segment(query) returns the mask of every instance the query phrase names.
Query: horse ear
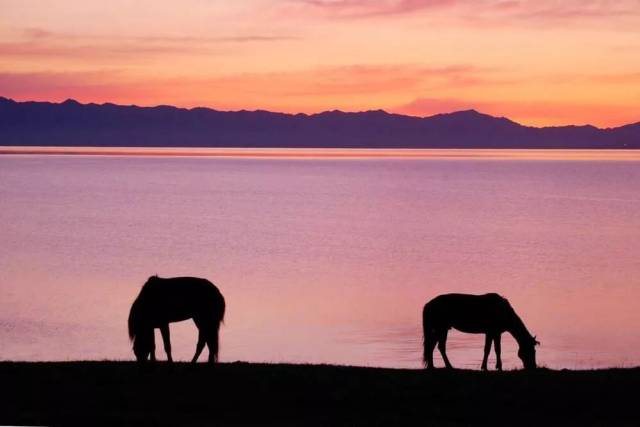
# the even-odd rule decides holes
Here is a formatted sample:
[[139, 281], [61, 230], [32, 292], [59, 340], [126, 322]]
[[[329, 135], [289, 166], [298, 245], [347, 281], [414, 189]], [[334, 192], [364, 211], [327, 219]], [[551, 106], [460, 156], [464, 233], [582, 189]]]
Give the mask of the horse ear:
[[541, 344], [536, 338], [536, 336], [531, 337], [533, 338], [534, 345], [541, 345]]

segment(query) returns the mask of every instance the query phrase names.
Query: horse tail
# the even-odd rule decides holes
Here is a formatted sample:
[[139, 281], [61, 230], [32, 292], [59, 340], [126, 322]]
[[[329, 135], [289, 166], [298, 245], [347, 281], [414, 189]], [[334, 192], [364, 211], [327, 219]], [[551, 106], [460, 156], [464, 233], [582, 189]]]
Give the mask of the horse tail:
[[219, 346], [219, 335], [220, 325], [224, 323], [224, 319], [226, 308], [226, 303], [224, 298], [219, 291], [217, 297], [215, 301], [215, 322], [213, 326], [212, 337], [211, 341], [209, 344], [209, 351], [212, 356], [212, 362], [218, 362]]
[[428, 345], [427, 341], [430, 330], [428, 319], [428, 304], [425, 304], [422, 315], [423, 337], [423, 363], [426, 367], [428, 359]]
[[134, 341], [136, 335], [137, 325], [139, 321], [139, 298], [137, 298], [132, 305], [128, 318], [128, 333], [130, 341]]
[[128, 320], [128, 334], [130, 341], [133, 341], [135, 337], [135, 330], [134, 325], [135, 323], [133, 311], [133, 306], [129, 313]]
[[224, 320], [226, 308], [226, 303], [224, 298], [222, 294], [220, 292], [220, 298], [218, 307], [219, 311], [219, 316], [218, 322], [220, 323], [224, 323]]

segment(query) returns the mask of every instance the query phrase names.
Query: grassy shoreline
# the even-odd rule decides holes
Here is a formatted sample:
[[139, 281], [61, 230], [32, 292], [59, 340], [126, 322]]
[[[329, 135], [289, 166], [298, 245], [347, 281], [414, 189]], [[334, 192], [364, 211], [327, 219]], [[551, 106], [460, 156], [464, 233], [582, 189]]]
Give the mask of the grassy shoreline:
[[216, 366], [160, 363], [144, 371], [131, 362], [106, 362], [0, 362], [0, 380], [4, 396], [0, 400], [0, 424], [31, 425], [377, 425], [640, 425], [640, 413], [637, 409], [640, 368], [595, 370], [591, 371], [548, 370], [496, 372], [392, 369], [320, 365], [225, 363]]

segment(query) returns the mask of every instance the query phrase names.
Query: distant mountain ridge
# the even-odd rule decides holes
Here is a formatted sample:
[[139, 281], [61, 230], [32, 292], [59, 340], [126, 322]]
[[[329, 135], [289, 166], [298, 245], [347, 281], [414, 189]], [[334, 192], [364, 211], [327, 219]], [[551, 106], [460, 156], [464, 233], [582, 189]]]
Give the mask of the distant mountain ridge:
[[390, 113], [380, 110], [350, 113], [335, 110], [314, 114], [289, 114], [264, 111], [237, 111], [229, 112], [200, 107], [189, 109], [161, 105], [153, 107], [126, 106], [111, 104], [83, 104], [70, 99], [61, 103], [39, 102], [19, 102], [0, 96], [0, 145], [31, 146], [188, 147], [239, 147], [380, 148], [565, 148], [569, 149], [640, 148], [640, 122], [619, 127], [602, 129], [592, 126], [527, 127], [505, 118], [492, 116], [471, 110], [436, 115], [423, 118]]

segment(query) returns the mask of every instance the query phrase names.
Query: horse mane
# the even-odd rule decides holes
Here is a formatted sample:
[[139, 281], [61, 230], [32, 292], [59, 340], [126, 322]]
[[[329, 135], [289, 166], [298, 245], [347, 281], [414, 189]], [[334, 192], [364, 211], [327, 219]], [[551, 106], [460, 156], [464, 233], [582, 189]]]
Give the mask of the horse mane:
[[533, 343], [537, 343], [535, 338], [529, 331], [523, 321], [520, 317], [515, 311], [509, 302], [506, 298], [502, 297], [502, 298], [506, 304], [508, 311], [512, 316], [512, 323], [514, 332], [520, 337], [515, 339], [518, 340], [524, 338], [529, 338]]
[[156, 282], [160, 279], [157, 274], [156, 275], [150, 276], [142, 287], [139, 296], [141, 296], [145, 290], [146, 289], [148, 289], [152, 284]]

